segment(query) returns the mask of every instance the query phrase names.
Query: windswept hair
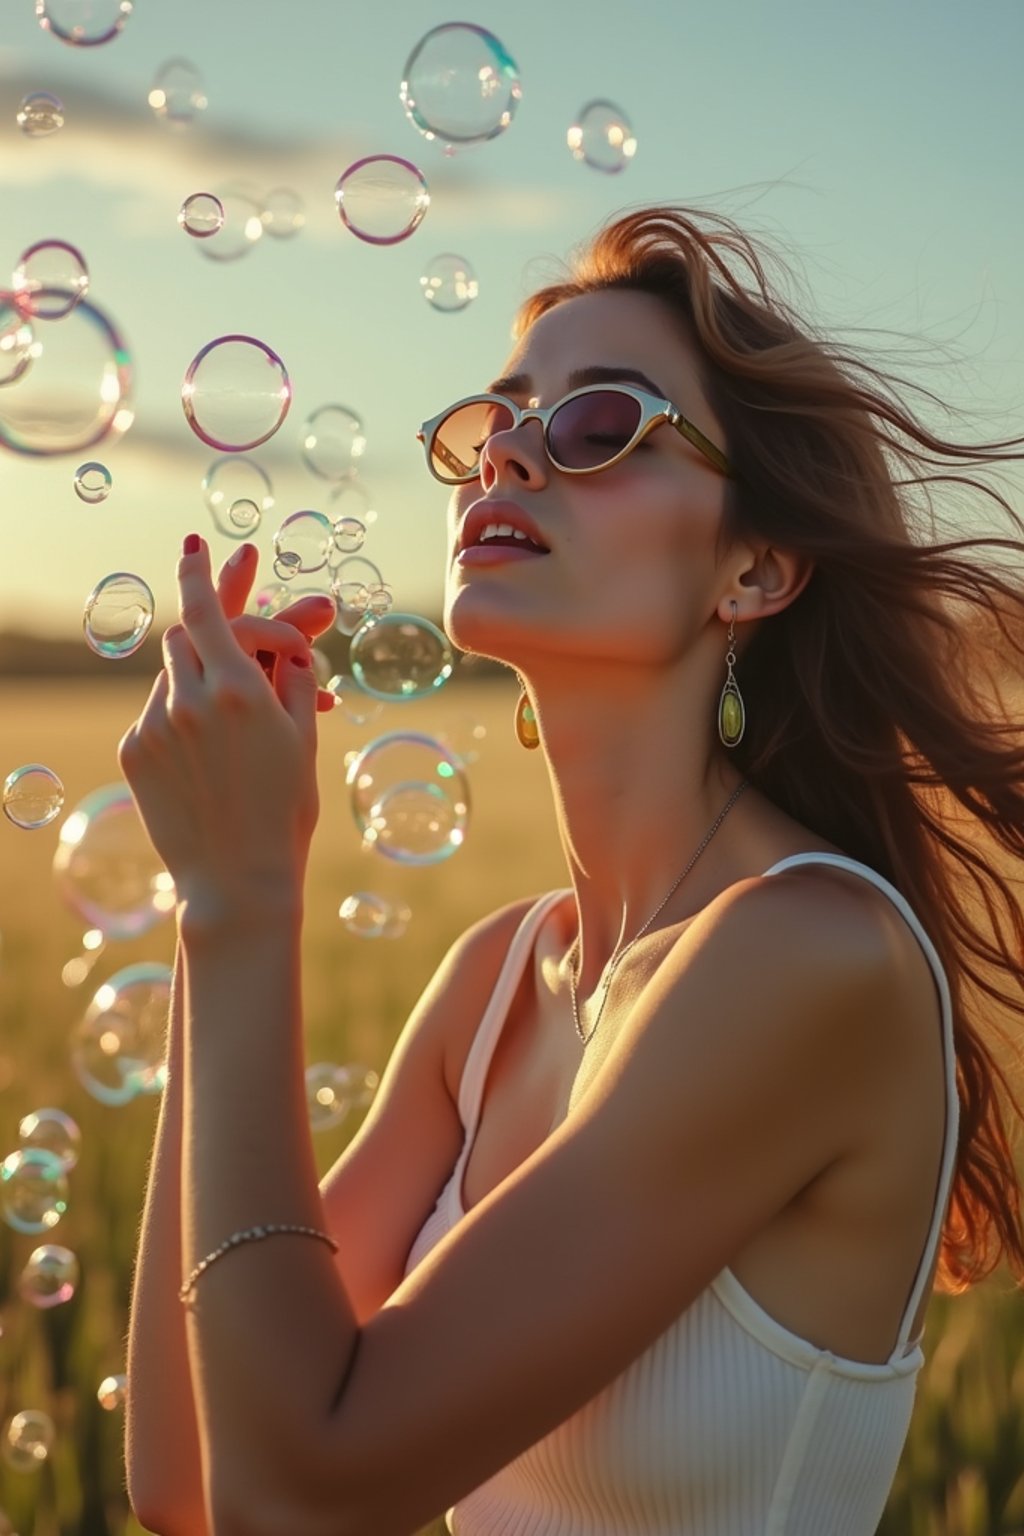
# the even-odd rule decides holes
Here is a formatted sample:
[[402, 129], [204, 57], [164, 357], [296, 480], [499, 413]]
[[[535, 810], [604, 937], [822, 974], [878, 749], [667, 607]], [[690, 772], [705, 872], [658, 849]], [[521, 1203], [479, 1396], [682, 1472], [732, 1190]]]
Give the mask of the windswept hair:
[[[575, 252], [564, 278], [540, 289], [520, 305], [517, 338], [555, 304], [605, 288], [639, 290], [661, 299], [698, 353], [701, 385], [722, 427], [735, 479], [728, 481], [720, 547], [745, 533], [810, 558], [814, 575], [794, 602], [761, 625], [735, 668], [748, 713], [745, 734], [731, 761], [772, 801], [801, 823], [891, 880], [919, 916], [943, 962], [952, 992], [961, 1122], [955, 1176], [936, 1278], [940, 1291], [962, 1292], [1005, 1262], [1024, 1285], [1024, 1230], [1013, 1144], [1024, 1119], [1015, 1079], [1024, 1058], [1024, 920], [1020, 899], [1024, 852], [1024, 729], [1009, 714], [1024, 668], [1024, 524], [1000, 492], [970, 475], [928, 471], [951, 465], [975, 469], [1024, 458], [1024, 438], [982, 443], [947, 441], [930, 433], [894, 386], [938, 397], [858, 358], [796, 314], [769, 281], [755, 242], [726, 216], [688, 207], [660, 205], [619, 216]], [[1011, 525], [1011, 537], [942, 537], [930, 487], [941, 483], [979, 493], [999, 506]]]

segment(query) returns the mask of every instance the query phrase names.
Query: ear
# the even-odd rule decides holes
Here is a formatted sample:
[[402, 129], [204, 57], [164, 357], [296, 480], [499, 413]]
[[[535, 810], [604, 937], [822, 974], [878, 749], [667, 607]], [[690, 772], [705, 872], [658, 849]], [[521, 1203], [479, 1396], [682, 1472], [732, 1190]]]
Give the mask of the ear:
[[732, 602], [736, 603], [739, 616], [747, 620], [762, 618], [781, 612], [795, 600], [805, 588], [814, 570], [814, 563], [805, 555], [766, 544], [757, 550], [746, 549], [746, 565], [735, 573], [730, 589], [720, 596], [717, 612], [723, 622], [728, 623], [732, 616]]

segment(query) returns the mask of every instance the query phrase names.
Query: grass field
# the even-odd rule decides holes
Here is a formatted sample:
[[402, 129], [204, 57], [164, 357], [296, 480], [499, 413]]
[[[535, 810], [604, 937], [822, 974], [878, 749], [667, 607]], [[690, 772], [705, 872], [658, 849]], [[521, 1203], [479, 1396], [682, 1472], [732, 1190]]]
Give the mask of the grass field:
[[[167, 921], [139, 940], [109, 944], [88, 980], [75, 990], [62, 985], [61, 967], [80, 950], [83, 921], [60, 904], [50, 871], [59, 825], [24, 833], [3, 820], [0, 831], [0, 1159], [16, 1147], [19, 1118], [44, 1104], [62, 1108], [80, 1124], [84, 1140], [66, 1215], [50, 1239], [19, 1235], [0, 1222], [0, 1421], [24, 1408], [42, 1408], [58, 1430], [54, 1450], [37, 1473], [18, 1473], [0, 1462], [0, 1505], [18, 1536], [119, 1536], [140, 1530], [127, 1511], [121, 1460], [122, 1414], [100, 1409], [95, 1392], [103, 1377], [123, 1371], [131, 1270], [157, 1108], [154, 1097], [114, 1109], [94, 1101], [80, 1087], [67, 1060], [67, 1039], [100, 982], [134, 960], [173, 961], [173, 929]], [[388, 707], [374, 724], [356, 729], [337, 712], [321, 720], [319, 757], [322, 812], [311, 860], [304, 941], [307, 1059], [360, 1062], [382, 1068], [402, 1022], [448, 944], [475, 918], [509, 900], [565, 882], [541, 755], [523, 753], [511, 735], [512, 691], [507, 684], [474, 684], [468, 667], [436, 701]], [[885, 1536], [1020, 1536], [1024, 1531], [1024, 1296], [1009, 1294], [1006, 1282], [983, 1285], [966, 1297], [933, 1301], [915, 1419], [882, 1530]], [[466, 844], [452, 859], [433, 868], [409, 869], [361, 853], [344, 786], [344, 755], [387, 729], [467, 733], [474, 724], [487, 728], [470, 775], [474, 812]], [[95, 787], [117, 780], [116, 743], [146, 697], [146, 684], [114, 677], [101, 683], [0, 683], [0, 768], [4, 774], [24, 762], [43, 762], [60, 775], [67, 791], [65, 813]], [[59, 1242], [79, 1255], [83, 1276], [74, 1300], [40, 1313], [19, 1300], [16, 1280], [31, 1250], [41, 1241]], [[406, 936], [398, 941], [357, 939], [344, 929], [336, 913], [342, 897], [361, 888], [404, 899], [414, 911]], [[320, 1168], [327, 1169], [356, 1127], [349, 1122], [316, 1138]]]

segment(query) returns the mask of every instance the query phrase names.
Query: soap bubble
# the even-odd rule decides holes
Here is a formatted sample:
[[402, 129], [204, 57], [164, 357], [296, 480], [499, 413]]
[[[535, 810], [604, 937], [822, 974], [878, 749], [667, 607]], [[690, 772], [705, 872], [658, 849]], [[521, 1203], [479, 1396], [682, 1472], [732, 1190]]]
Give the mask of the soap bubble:
[[38, 1472], [47, 1459], [55, 1439], [55, 1431], [52, 1419], [42, 1410], [23, 1410], [12, 1417], [1, 1445], [4, 1459], [13, 1470], [21, 1473]]
[[312, 573], [325, 568], [332, 535], [331, 521], [322, 513], [309, 509], [297, 511], [286, 518], [274, 535], [273, 546], [278, 562], [293, 575]]
[[307, 1068], [305, 1074], [306, 1096], [311, 1128], [315, 1133], [336, 1127], [353, 1111], [360, 1112], [370, 1107], [379, 1085], [379, 1074], [360, 1064], [337, 1065], [332, 1063], [314, 1063]]
[[32, 327], [17, 305], [13, 295], [4, 290], [0, 290], [0, 385], [12, 384], [19, 379], [29, 366], [38, 351]]
[[373, 893], [360, 891], [349, 895], [340, 903], [339, 916], [346, 929], [357, 937], [374, 938], [382, 933], [388, 917], [389, 905], [386, 899]]
[[160, 1094], [166, 1082], [166, 1041], [172, 974], [166, 965], [146, 962], [121, 969], [99, 988], [72, 1037], [71, 1062], [77, 1078], [90, 1095], [105, 1105], [120, 1106], [142, 1094]]
[[28, 764], [13, 770], [5, 779], [2, 792], [2, 806], [4, 814], [14, 825], [26, 830], [35, 830], [49, 825], [59, 814], [64, 802], [64, 788], [60, 779], [47, 767], [37, 764]]
[[335, 482], [331, 487], [329, 494], [329, 500], [332, 512], [336, 519], [345, 516], [352, 516], [368, 527], [376, 522], [378, 515], [374, 505], [374, 499], [365, 482], [354, 470], [346, 479]]
[[83, 627], [87, 643], [96, 654], [106, 659], [123, 659], [133, 654], [141, 647], [152, 625], [155, 607], [155, 601], [152, 591], [141, 577], [128, 572], [115, 572], [102, 579], [87, 597], [83, 614]]
[[124, 433], [134, 420], [130, 401], [134, 371], [126, 343], [110, 319], [86, 298], [58, 323], [39, 322], [31, 369], [14, 386], [0, 390], [0, 444], [19, 454], [38, 457], [85, 451], [104, 439], [114, 439]]
[[432, 307], [442, 312], [456, 312], [465, 308], [478, 296], [478, 281], [469, 263], [462, 257], [453, 253], [442, 253], [431, 260], [419, 281], [425, 297]]
[[192, 359], [182, 385], [181, 396], [185, 417], [196, 436], [219, 451], [234, 452], [249, 450], [271, 437], [284, 421], [291, 403], [292, 389], [288, 373], [280, 357], [265, 343], [247, 335], [229, 334], [207, 344]]
[[107, 1411], [112, 1411], [124, 1406], [127, 1398], [127, 1376], [123, 1374], [116, 1374], [105, 1377], [97, 1389], [97, 1401], [102, 1408]]
[[453, 855], [464, 842], [469, 816], [469, 788], [460, 760], [434, 738], [416, 733], [390, 733], [369, 744], [349, 765], [346, 777], [353, 815], [365, 843], [383, 856], [407, 865], [432, 865]]
[[421, 223], [431, 201], [425, 178], [415, 165], [405, 159], [390, 155], [378, 155], [360, 159], [347, 168], [336, 184], [335, 199], [342, 222], [357, 237], [371, 244], [392, 245], [409, 237]]
[[173, 58], [164, 64], [158, 71], [148, 95], [148, 102], [157, 118], [173, 129], [189, 127], [208, 104], [202, 77], [194, 63], [182, 58]]
[[324, 686], [335, 698], [335, 707], [340, 707], [343, 715], [352, 724], [362, 726], [372, 721], [382, 713], [383, 705], [380, 701], [372, 699], [359, 688], [347, 674], [336, 674], [330, 678]]
[[98, 46], [110, 41], [120, 33], [133, 9], [133, 0], [35, 0], [35, 13], [41, 27], [66, 44], [78, 47]]
[[334, 550], [346, 554], [356, 553], [362, 546], [365, 539], [366, 529], [364, 524], [356, 518], [346, 516], [335, 519], [332, 524], [332, 541]]
[[55, 1153], [45, 1149], [29, 1147], [12, 1152], [0, 1164], [0, 1209], [6, 1224], [21, 1234], [38, 1235], [52, 1229], [60, 1220], [67, 1208], [68, 1183], [63, 1163]]
[[276, 239], [289, 239], [298, 233], [305, 224], [304, 206], [300, 195], [290, 188], [281, 187], [273, 189], [265, 195], [262, 201], [261, 218], [265, 234]]
[[353, 676], [360, 687], [372, 697], [387, 701], [421, 699], [434, 694], [451, 676], [454, 664], [452, 649], [444, 633], [426, 618], [406, 613], [389, 613], [382, 616], [368, 615], [353, 635], [350, 646], [349, 659]]
[[343, 480], [354, 472], [358, 461], [365, 452], [366, 441], [363, 423], [356, 413], [341, 404], [327, 404], [316, 409], [304, 423], [301, 434], [301, 456], [307, 467], [315, 474], [328, 481]]
[[73, 485], [79, 499], [91, 505], [98, 504], [106, 499], [112, 484], [112, 476], [107, 466], [95, 461], [89, 461], [79, 466], [75, 474]]
[[48, 239], [36, 242], [23, 252], [14, 271], [12, 285], [15, 301], [22, 313], [36, 319], [55, 320], [67, 316], [86, 294], [89, 284], [89, 274], [85, 259], [77, 248], [66, 241]]
[[271, 481], [266, 471], [253, 459], [240, 455], [231, 455], [214, 460], [201, 482], [204, 497], [218, 531], [233, 539], [243, 539], [259, 527], [263, 515], [273, 509], [274, 501]]
[[143, 935], [175, 909], [174, 883], [153, 848], [127, 785], [120, 782], [91, 791], [73, 810], [62, 825], [52, 867], [59, 893], [74, 912], [109, 939], [126, 939]]
[[379, 582], [368, 587], [368, 613], [381, 617], [392, 609], [394, 600], [393, 592], [386, 582]]
[[214, 189], [211, 195], [215, 196], [223, 211], [222, 223], [216, 240], [199, 240], [196, 247], [206, 258], [219, 262], [228, 262], [240, 259], [251, 251], [264, 234], [261, 199], [254, 189], [247, 186], [232, 184]]
[[19, 1141], [23, 1147], [42, 1148], [53, 1153], [59, 1157], [66, 1173], [76, 1166], [81, 1140], [81, 1131], [77, 1124], [69, 1115], [57, 1108], [45, 1107], [24, 1116], [19, 1124]]
[[361, 556], [349, 556], [331, 567], [331, 593], [334, 597], [337, 605], [336, 628], [343, 634], [352, 635], [370, 609], [370, 589], [380, 584], [382, 580], [380, 571], [372, 562]]
[[40, 1310], [49, 1309], [67, 1302], [74, 1296], [80, 1275], [79, 1261], [72, 1251], [59, 1245], [48, 1244], [37, 1247], [29, 1256], [18, 1280], [18, 1290], [23, 1300]]
[[399, 95], [409, 121], [429, 140], [437, 140], [449, 151], [459, 146], [480, 143], [494, 138], [510, 126], [522, 95], [518, 67], [496, 35], [478, 25], [458, 22], [437, 26], [422, 38], [406, 61]]
[[610, 175], [619, 172], [629, 164], [636, 152], [637, 144], [630, 121], [622, 109], [610, 101], [599, 99], [590, 101], [583, 106], [568, 131], [567, 141], [573, 158]]
[[34, 92], [25, 96], [19, 107], [16, 120], [18, 126], [26, 137], [41, 138], [49, 135], [62, 127], [64, 123], [64, 109], [61, 100], [53, 94], [46, 92]]
[[198, 239], [205, 239], [217, 234], [222, 230], [225, 220], [225, 213], [223, 202], [212, 193], [198, 192], [187, 196], [178, 210], [177, 223], [188, 235]]

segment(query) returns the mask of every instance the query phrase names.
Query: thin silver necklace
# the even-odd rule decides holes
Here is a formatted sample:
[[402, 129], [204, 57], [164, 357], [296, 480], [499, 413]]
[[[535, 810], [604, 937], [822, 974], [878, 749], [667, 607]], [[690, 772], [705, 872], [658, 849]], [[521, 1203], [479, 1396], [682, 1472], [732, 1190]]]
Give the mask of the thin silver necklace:
[[614, 951], [602, 975], [600, 1000], [597, 1015], [589, 1033], [584, 1033], [580, 1019], [577, 995], [577, 965], [579, 957], [580, 937], [578, 933], [570, 950], [569, 981], [572, 1011], [576, 1032], [584, 1047], [589, 1043], [597, 1029], [604, 1007], [613, 975], [620, 962], [639, 939], [645, 935], [677, 890], [721, 825], [729, 811], [750, 782], [744, 778], [732, 793], [722, 810], [685, 867], [675, 880], [662, 901], [630, 941], [621, 948]]

